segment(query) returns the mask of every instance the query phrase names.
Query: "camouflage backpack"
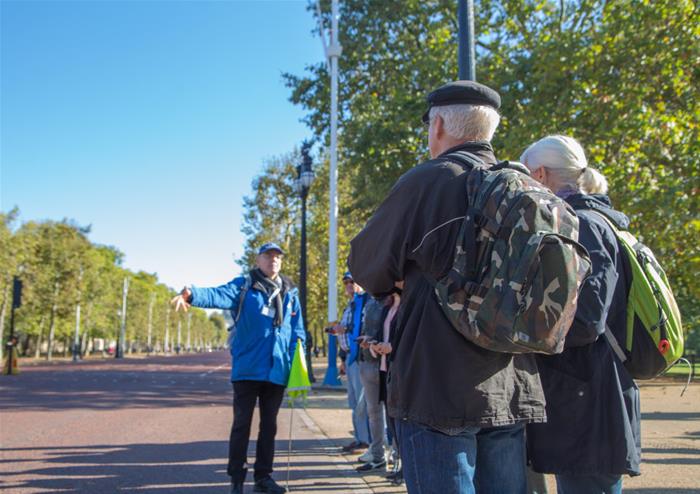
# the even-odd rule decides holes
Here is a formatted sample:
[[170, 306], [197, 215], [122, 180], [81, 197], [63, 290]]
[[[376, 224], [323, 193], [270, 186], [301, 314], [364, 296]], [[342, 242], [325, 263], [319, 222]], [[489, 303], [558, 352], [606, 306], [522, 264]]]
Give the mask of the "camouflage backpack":
[[492, 351], [516, 353], [534, 352], [552, 354], [563, 351], [565, 337], [573, 321], [579, 287], [590, 271], [590, 261], [587, 251], [578, 242], [578, 220], [573, 209], [544, 186], [532, 178], [524, 165], [508, 161], [489, 167], [466, 151], [446, 155], [447, 160], [459, 163], [468, 170], [467, 187], [468, 201], [466, 214], [461, 227], [452, 268], [446, 276], [436, 282], [435, 288], [438, 300], [444, 312], [456, 330], [473, 343]]

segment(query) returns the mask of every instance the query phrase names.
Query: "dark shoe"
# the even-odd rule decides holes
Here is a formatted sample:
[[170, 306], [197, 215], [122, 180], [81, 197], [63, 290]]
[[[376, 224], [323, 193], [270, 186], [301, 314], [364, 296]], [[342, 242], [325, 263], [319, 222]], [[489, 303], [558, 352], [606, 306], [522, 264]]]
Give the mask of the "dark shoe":
[[355, 440], [349, 444], [341, 448], [342, 452], [347, 453], [351, 453], [361, 449], [364, 449], [368, 447], [368, 443], [360, 442]]
[[229, 472], [229, 474], [231, 477], [231, 489], [230, 494], [243, 494], [243, 487], [245, 479], [247, 475], [247, 468], [243, 468], [242, 470], [234, 472], [233, 473]]
[[400, 468], [399, 470], [392, 472], [386, 476], [386, 479], [395, 485], [402, 485], [404, 481], [403, 474], [402, 470]]
[[268, 477], [255, 481], [254, 492], [260, 492], [270, 494], [282, 494], [286, 492], [286, 489], [278, 484], [270, 477]]
[[386, 468], [386, 461], [383, 459], [379, 461], [371, 461], [364, 464], [356, 468], [356, 472], [368, 472], [376, 470]]

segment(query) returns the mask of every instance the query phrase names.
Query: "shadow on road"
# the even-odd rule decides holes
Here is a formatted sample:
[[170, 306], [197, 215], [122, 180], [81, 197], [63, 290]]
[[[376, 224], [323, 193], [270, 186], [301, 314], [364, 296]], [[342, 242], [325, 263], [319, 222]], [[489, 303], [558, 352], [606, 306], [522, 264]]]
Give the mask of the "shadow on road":
[[697, 494], [698, 490], [695, 488], [639, 488], [635, 489], [624, 489], [625, 494]]
[[[227, 492], [229, 479], [226, 473], [227, 441], [204, 441], [176, 444], [103, 445], [90, 447], [10, 448], [0, 449], [0, 455], [4, 458], [2, 470], [6, 472], [3, 487], [11, 492], [35, 489], [80, 493], [138, 492], [179, 493], [183, 492], [216, 493]], [[303, 480], [304, 492], [347, 492], [347, 486], [339, 476], [336, 464], [328, 454], [333, 445], [329, 440], [294, 440], [291, 456], [290, 485]], [[282, 484], [287, 478], [287, 441], [278, 441], [274, 478]], [[251, 441], [248, 458], [253, 461], [256, 441]], [[31, 462], [41, 463], [41, 467], [32, 469]], [[252, 482], [252, 467], [247, 479]]]
[[698, 420], [700, 417], [700, 413], [692, 412], [653, 412], [649, 413], [642, 413], [642, 420], [670, 420], [674, 421], [683, 420]]
[[99, 410], [125, 408], [162, 408], [175, 406], [230, 405], [232, 397], [229, 379], [230, 364], [228, 355], [218, 352], [185, 357], [153, 357], [149, 358], [99, 361], [84, 361], [76, 364], [40, 365], [26, 367], [20, 375], [0, 380], [0, 407], [6, 410], [17, 409], [28, 411], [62, 410], [78, 408]]

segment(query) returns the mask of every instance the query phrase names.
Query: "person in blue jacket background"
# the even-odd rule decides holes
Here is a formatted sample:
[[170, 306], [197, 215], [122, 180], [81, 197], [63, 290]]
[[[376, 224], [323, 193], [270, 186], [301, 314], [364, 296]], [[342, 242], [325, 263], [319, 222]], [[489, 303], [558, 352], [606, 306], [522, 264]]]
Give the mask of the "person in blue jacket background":
[[190, 306], [230, 310], [235, 322], [229, 338], [232, 361], [231, 378], [234, 393], [233, 404], [234, 416], [229, 445], [229, 459], [227, 471], [231, 478], [231, 494], [241, 494], [247, 471], [245, 467], [252, 418], [255, 405], [259, 402], [260, 422], [254, 469], [255, 491], [276, 494], [286, 492], [272, 478], [277, 415], [282, 401], [298, 339], [305, 344], [305, 332], [298, 292], [291, 281], [280, 273], [284, 251], [275, 243], [266, 243], [259, 248], [256, 265], [248, 274], [236, 278], [226, 284], [214, 288], [185, 287], [172, 301], [177, 310], [186, 309]]

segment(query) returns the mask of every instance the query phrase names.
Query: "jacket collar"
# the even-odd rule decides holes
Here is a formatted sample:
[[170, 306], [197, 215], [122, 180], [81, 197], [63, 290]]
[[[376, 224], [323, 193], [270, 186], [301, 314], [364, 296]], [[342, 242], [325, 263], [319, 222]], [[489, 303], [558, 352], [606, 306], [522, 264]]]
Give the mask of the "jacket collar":
[[458, 151], [465, 151], [474, 155], [483, 161], [486, 165], [493, 165], [498, 163], [491, 145], [489, 141], [469, 141], [450, 148], [443, 153], [438, 157], [443, 157], [447, 154]]
[[626, 230], [629, 228], [629, 218], [624, 214], [613, 209], [611, 202], [608, 196], [603, 194], [589, 194], [576, 193], [568, 196], [564, 199], [576, 210], [586, 209], [598, 211], [603, 214], [613, 222], [619, 229]]

